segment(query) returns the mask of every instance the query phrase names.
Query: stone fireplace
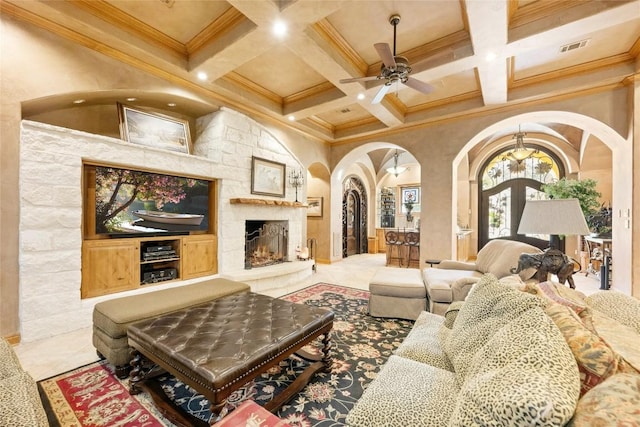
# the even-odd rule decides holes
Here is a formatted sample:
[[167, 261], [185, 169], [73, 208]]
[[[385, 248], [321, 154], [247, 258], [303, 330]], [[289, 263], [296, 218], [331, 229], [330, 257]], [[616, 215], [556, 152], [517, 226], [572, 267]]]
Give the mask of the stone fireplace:
[[[20, 156], [20, 272], [19, 296], [21, 339], [27, 342], [91, 326], [93, 307], [99, 302], [119, 296], [148, 292], [161, 288], [176, 287], [203, 280], [196, 278], [91, 298], [81, 298], [83, 230], [82, 170], [85, 161], [151, 169], [173, 174], [187, 174], [218, 180], [219, 186], [216, 207], [218, 241], [217, 246], [218, 276], [248, 283], [256, 293], [300, 283], [312, 274], [312, 261], [289, 262], [295, 247], [305, 240], [306, 209], [294, 205], [291, 191], [284, 200], [251, 195], [251, 155], [281, 161], [291, 168], [300, 166], [287, 150], [259, 124], [237, 112], [223, 109], [198, 120], [198, 134], [192, 154], [178, 153], [130, 143], [116, 139], [29, 121], [22, 121]], [[282, 242], [282, 263], [249, 270], [244, 270], [245, 246], [245, 222], [257, 218], [272, 222], [284, 221], [287, 225], [286, 241]], [[237, 199], [254, 203], [231, 203]]]
[[249, 269], [277, 264], [287, 261], [288, 243], [288, 221], [277, 221], [247, 220], [245, 223], [245, 269]]

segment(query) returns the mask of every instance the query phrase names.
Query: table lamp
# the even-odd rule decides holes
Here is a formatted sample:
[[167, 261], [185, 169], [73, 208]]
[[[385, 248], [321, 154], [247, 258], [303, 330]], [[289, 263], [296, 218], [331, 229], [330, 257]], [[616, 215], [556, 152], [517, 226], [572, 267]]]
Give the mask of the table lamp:
[[523, 211], [517, 233], [520, 234], [546, 234], [550, 235], [550, 240], [549, 247], [553, 249], [558, 249], [559, 245], [559, 240], [558, 235], [586, 235], [590, 233], [589, 229], [577, 198], [566, 199], [527, 200]]

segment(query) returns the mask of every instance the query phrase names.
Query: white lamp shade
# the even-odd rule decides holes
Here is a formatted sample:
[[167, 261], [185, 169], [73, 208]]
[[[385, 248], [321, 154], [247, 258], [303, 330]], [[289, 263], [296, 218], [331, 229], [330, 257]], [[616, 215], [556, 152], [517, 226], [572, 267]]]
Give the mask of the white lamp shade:
[[537, 234], [560, 235], [585, 235], [589, 234], [589, 229], [579, 203], [578, 199], [527, 200], [522, 215], [518, 229], [518, 234]]

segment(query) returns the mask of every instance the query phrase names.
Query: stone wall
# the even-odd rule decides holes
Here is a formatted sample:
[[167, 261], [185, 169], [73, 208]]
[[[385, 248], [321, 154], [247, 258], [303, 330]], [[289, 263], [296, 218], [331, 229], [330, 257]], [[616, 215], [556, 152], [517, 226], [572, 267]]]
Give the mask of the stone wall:
[[[259, 124], [241, 114], [224, 109], [198, 120], [197, 137], [192, 155], [161, 150], [128, 143], [120, 140], [28, 121], [22, 121], [20, 156], [20, 216], [19, 271], [21, 336], [24, 343], [90, 326], [93, 307], [98, 302], [120, 296], [153, 291], [154, 287], [87, 299], [80, 299], [82, 230], [82, 161], [100, 162], [163, 171], [169, 174], [188, 174], [218, 179], [218, 262], [220, 275], [244, 269], [244, 220], [249, 219], [289, 220], [289, 254], [295, 254], [295, 247], [302, 241], [306, 212], [302, 208], [262, 207], [229, 204], [229, 199], [235, 197], [263, 197], [250, 194], [251, 155], [277, 161], [296, 168], [300, 166], [290, 153]], [[163, 284], [158, 287], [174, 287], [198, 281], [193, 280]], [[294, 201], [293, 189], [286, 188], [286, 200]]]

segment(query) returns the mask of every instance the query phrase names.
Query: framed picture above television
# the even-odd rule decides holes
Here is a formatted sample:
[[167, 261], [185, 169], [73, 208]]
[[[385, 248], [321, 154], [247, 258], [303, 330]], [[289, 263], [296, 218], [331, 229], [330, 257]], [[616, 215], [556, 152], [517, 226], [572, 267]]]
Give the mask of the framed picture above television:
[[153, 112], [149, 110], [135, 108], [122, 104], [118, 103], [118, 110], [120, 122], [120, 133], [123, 140], [133, 143], [143, 145], [174, 151], [189, 153], [191, 140], [188, 121]]
[[85, 180], [86, 184], [85, 199], [85, 236], [90, 237], [118, 237], [179, 235], [210, 232], [210, 215], [213, 209], [214, 181], [186, 176], [159, 173], [123, 167], [119, 167], [85, 164]]

